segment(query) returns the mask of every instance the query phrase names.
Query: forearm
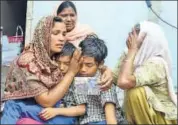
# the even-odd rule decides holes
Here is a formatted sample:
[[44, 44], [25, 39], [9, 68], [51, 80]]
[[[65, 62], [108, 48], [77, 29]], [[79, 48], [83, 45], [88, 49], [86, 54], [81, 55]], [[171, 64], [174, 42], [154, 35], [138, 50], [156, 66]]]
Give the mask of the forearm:
[[121, 65], [119, 74], [120, 78], [125, 78], [130, 75], [132, 75], [133, 71], [133, 65], [136, 54], [137, 51], [135, 50], [130, 50], [125, 58], [125, 59]]
[[115, 105], [112, 103], [106, 103], [105, 106], [105, 110], [106, 120], [107, 124], [117, 124], [117, 120], [116, 116]]
[[83, 105], [74, 106], [66, 108], [59, 108], [57, 109], [57, 113], [58, 115], [69, 116], [73, 117], [77, 116], [81, 116], [85, 114], [86, 110], [86, 108], [85, 104], [81, 104]]
[[[135, 77], [133, 76], [134, 66], [134, 61], [137, 51], [136, 49], [132, 50], [129, 50], [127, 55], [125, 59], [121, 65], [120, 70], [118, 76], [118, 86], [121, 88], [125, 89], [130, 88], [134, 86], [135, 86]], [[129, 84], [129, 83], [133, 83], [134, 84]], [[128, 85], [123, 85], [126, 84]]]
[[62, 99], [65, 94], [68, 90], [72, 82], [75, 75], [76, 74], [71, 73], [73, 72], [67, 72], [62, 81], [53, 88], [47, 92], [43, 93], [40, 95], [36, 97], [35, 98], [38, 103], [44, 107], [50, 107], [56, 104], [57, 101]]

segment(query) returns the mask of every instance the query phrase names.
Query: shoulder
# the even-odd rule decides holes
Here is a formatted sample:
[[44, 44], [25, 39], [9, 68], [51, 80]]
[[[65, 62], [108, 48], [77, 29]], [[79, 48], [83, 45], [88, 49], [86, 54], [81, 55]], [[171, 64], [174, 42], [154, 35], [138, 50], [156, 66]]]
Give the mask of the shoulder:
[[33, 62], [35, 59], [34, 53], [32, 51], [29, 51], [22, 53], [17, 60], [17, 64], [22, 67], [24, 67], [25, 66], [31, 62]]
[[[145, 62], [143, 66], [149, 68], [151, 68], [156, 70], [160, 69], [165, 70], [164, 60], [158, 57], [153, 57], [155, 58], [151, 58]], [[157, 68], [155, 68], [155, 67], [156, 67]]]
[[143, 82], [147, 81], [147, 83], [153, 83], [153, 81], [156, 83], [163, 79], [165, 79], [167, 74], [166, 75], [166, 71], [165, 66], [163, 61], [162, 61], [158, 58], [154, 59], [156, 58], [151, 58], [148, 60], [142, 65], [135, 69], [134, 73], [135, 77], [136, 75], [137, 81], [141, 81]]
[[78, 29], [79, 29], [84, 32], [89, 33], [94, 33], [94, 31], [91, 27], [90, 25], [86, 24], [82, 24], [78, 23], [77, 25]]

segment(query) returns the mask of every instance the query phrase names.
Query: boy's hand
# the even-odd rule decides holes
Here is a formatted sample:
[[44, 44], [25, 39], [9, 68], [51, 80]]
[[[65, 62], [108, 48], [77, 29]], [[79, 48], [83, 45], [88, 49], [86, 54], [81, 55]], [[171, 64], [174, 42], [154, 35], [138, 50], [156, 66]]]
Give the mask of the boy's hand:
[[41, 119], [42, 118], [44, 120], [48, 120], [56, 116], [57, 114], [57, 110], [54, 108], [47, 108], [43, 109], [39, 114]]

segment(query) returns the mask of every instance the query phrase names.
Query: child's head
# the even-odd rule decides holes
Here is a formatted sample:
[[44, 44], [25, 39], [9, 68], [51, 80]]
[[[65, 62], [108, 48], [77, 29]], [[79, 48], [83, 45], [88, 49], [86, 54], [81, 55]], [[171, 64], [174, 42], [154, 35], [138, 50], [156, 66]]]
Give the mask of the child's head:
[[67, 73], [70, 63], [70, 61], [74, 52], [76, 48], [72, 43], [66, 42], [60, 54], [58, 55], [57, 60], [59, 63], [59, 67], [62, 73], [65, 74]]
[[79, 44], [79, 47], [81, 47], [83, 62], [81, 68], [79, 72], [79, 75], [82, 76], [91, 77], [95, 75], [97, 70], [99, 67], [99, 66], [103, 65], [104, 61], [105, 57], [106, 59], [107, 53], [108, 51], [106, 46], [103, 40], [99, 39], [97, 36], [91, 35], [87, 37]]

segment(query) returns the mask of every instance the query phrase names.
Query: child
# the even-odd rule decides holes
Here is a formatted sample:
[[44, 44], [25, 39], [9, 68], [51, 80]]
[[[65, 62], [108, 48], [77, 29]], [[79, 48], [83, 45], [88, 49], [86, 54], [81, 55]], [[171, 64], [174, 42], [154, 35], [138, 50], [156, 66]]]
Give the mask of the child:
[[[124, 120], [119, 110], [115, 111], [120, 107], [118, 103], [114, 84], [110, 89], [105, 91], [101, 91], [100, 95], [92, 95], [78, 94], [75, 90], [74, 84], [73, 83], [68, 93], [64, 98], [64, 102], [68, 105], [67, 103], [72, 102], [76, 103], [78, 105], [73, 107], [71, 103], [68, 107], [69, 108], [47, 108], [42, 111], [41, 116], [46, 119], [52, 118], [53, 117], [57, 115], [76, 116], [80, 116], [79, 120], [79, 124], [117, 124], [118, 122], [123, 124]], [[98, 76], [99, 68], [102, 66], [107, 55], [107, 48], [103, 41], [95, 36], [89, 36], [81, 42], [79, 46], [81, 47], [82, 53], [82, 63], [81, 68], [79, 72], [79, 76], [82, 77], [101, 77], [99, 76]], [[60, 54], [59, 61], [59, 66], [64, 75], [68, 68], [68, 66], [70, 62], [70, 56], [65, 56], [64, 51]]]
[[[79, 122], [81, 124], [118, 124], [116, 123], [122, 124], [124, 123], [124, 119], [121, 115], [120, 111], [115, 109], [121, 108], [120, 107], [118, 103], [115, 88], [114, 84], [111, 88], [105, 91], [101, 91], [99, 95], [84, 95], [87, 100], [87, 102], [85, 102], [87, 106], [87, 113], [83, 116], [80, 117]], [[106, 58], [108, 50], [103, 40], [100, 39], [95, 36], [89, 36], [79, 44], [79, 47], [81, 47], [82, 55], [83, 60], [81, 68], [79, 72], [79, 76], [84, 77], [100, 77], [98, 72], [100, 72], [100, 67], [102, 67], [104, 63], [104, 59]]]

